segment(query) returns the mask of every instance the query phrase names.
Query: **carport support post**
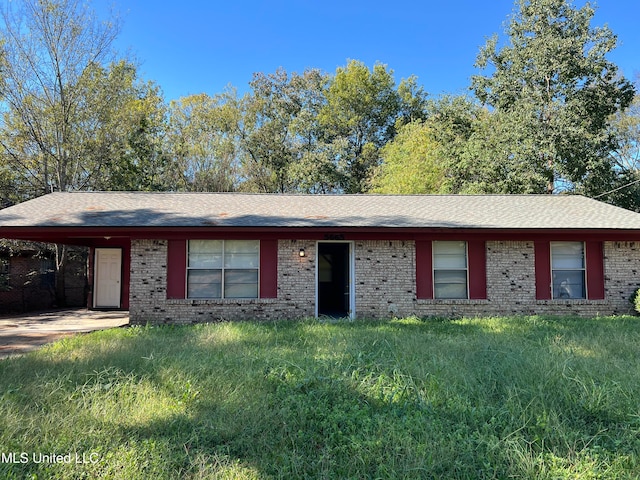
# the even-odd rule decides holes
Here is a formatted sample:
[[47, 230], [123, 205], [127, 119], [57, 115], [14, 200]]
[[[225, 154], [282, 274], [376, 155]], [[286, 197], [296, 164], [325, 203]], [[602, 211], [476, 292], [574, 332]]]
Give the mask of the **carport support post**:
[[95, 247], [91, 246], [89, 250], [87, 261], [87, 273], [86, 300], [86, 304], [88, 309], [92, 309], [94, 305], [93, 304], [93, 296], [94, 274], [94, 265], [95, 251]]
[[56, 307], [66, 307], [66, 287], [65, 283], [67, 260], [67, 250], [66, 245], [56, 244], [56, 263], [55, 286]]

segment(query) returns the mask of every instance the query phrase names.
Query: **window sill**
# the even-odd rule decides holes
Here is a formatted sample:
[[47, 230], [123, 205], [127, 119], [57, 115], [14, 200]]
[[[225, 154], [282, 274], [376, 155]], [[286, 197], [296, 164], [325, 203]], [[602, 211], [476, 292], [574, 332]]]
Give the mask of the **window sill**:
[[249, 299], [245, 298], [238, 298], [236, 299], [167, 299], [167, 304], [170, 305], [239, 305], [264, 304], [268, 304], [275, 303], [279, 300], [275, 298], [253, 298]]
[[537, 305], [607, 305], [610, 303], [605, 299], [592, 300], [588, 299], [548, 299], [546, 300], [536, 300], [535, 303]]
[[489, 304], [489, 299], [417, 299], [416, 301], [418, 305], [435, 305], [433, 304], [442, 305], [480, 305]]

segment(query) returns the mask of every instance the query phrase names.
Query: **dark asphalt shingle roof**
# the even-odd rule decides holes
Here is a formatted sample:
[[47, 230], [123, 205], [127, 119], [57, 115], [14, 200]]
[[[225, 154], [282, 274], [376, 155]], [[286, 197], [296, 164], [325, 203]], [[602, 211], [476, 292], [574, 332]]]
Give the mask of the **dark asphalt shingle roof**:
[[53, 193], [0, 211], [0, 238], [2, 227], [306, 227], [386, 227], [516, 229], [640, 229], [640, 214], [577, 195], [301, 195], [218, 193], [76, 192], [72, 193]]

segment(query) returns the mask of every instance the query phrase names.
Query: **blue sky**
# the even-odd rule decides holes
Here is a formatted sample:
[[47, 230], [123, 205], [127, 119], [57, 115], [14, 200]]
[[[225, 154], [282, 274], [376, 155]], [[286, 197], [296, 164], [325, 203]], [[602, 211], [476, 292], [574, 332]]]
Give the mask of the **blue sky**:
[[[478, 73], [473, 66], [478, 50], [492, 33], [502, 33], [504, 23], [515, 7], [513, 0], [494, 0], [482, 2], [475, 0], [407, 0], [396, 3], [358, 0], [231, 0], [183, 0], [179, 2], [151, 0], [115, 0], [114, 7], [123, 17], [123, 29], [115, 47], [122, 53], [129, 52], [140, 64], [140, 76], [160, 85], [167, 100], [202, 92], [217, 94], [230, 84], [245, 92], [253, 72], [272, 73], [280, 66], [289, 72], [301, 72], [310, 66], [331, 73], [351, 59], [361, 60], [371, 67], [378, 60], [394, 70], [396, 82], [414, 73], [429, 94], [465, 93], [471, 75]], [[628, 78], [635, 79], [640, 70], [640, 36], [637, 22], [640, 17], [640, 0], [600, 0], [593, 25], [608, 25], [618, 36], [619, 46], [610, 56]]]

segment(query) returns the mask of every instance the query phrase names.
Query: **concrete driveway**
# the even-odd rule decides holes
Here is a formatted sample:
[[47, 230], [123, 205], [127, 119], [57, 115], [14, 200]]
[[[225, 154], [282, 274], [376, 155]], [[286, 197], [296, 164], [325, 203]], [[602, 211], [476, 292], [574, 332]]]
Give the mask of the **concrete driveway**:
[[68, 335], [129, 325], [129, 311], [92, 311], [85, 309], [68, 309], [16, 315], [0, 316], [0, 359], [12, 355], [24, 353]]

